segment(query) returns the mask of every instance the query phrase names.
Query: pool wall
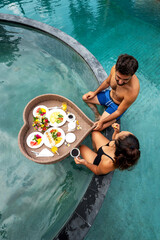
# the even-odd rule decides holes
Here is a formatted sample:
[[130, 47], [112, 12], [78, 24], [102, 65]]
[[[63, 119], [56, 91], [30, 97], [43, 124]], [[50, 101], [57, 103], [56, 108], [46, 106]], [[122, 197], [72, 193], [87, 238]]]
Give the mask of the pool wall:
[[[99, 211], [107, 192], [111, 182], [113, 174], [111, 171], [109, 174], [101, 176], [94, 175], [85, 193], [76, 209], [54, 239], [57, 240], [65, 239], [74, 240], [79, 240], [83, 239], [89, 230], [95, 218]], [[87, 49], [74, 39], [60, 30], [43, 23], [34, 20], [13, 15], [5, 14], [0, 14], [0, 21], [2, 22], [15, 23], [19, 25], [26, 26], [43, 32], [57, 38], [70, 47], [81, 56], [88, 65], [95, 76], [99, 84], [106, 79], [107, 75], [100, 63], [98, 61]], [[105, 133], [107, 138], [111, 140], [112, 133], [112, 129], [110, 126]]]

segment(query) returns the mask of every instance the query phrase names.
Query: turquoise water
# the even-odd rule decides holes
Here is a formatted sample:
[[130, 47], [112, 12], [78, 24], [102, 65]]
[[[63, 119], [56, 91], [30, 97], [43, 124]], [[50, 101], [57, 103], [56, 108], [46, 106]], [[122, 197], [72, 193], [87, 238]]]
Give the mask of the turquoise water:
[[[139, 60], [139, 68], [137, 75], [140, 80], [141, 90], [138, 98], [122, 118], [122, 129], [131, 131], [139, 138], [141, 146], [141, 158], [139, 163], [133, 171], [129, 172], [123, 172], [115, 171], [109, 190], [102, 207], [91, 229], [85, 239], [90, 240], [96, 239], [113, 240], [160, 239], [160, 231], [159, 222], [160, 210], [159, 206], [160, 192], [159, 164], [158, 157], [160, 153], [159, 148], [159, 138], [160, 126], [158, 123], [160, 116], [159, 110], [160, 96], [160, 83], [159, 79], [160, 73], [159, 63], [160, 49], [160, 30], [159, 26], [160, 20], [160, 2], [156, 0], [144, 1], [115, 0], [87, 1], [68, 0], [62, 1], [6, 1], [0, 4], [0, 12], [20, 15], [44, 22], [62, 30], [73, 37], [90, 50], [100, 62], [108, 74], [118, 55], [125, 52], [133, 55]], [[78, 171], [73, 164], [64, 162], [65, 167], [65, 171]], [[86, 84], [83, 91], [88, 90], [89, 86]], [[12, 176], [12, 168], [8, 174]], [[79, 174], [85, 174], [83, 169]], [[10, 220], [12, 223], [16, 217]], [[22, 169], [25, 165], [21, 163]]]
[[[40, 165], [26, 159], [19, 150], [17, 137], [19, 131], [23, 124], [23, 112], [24, 108], [29, 101], [35, 97], [42, 94], [52, 93], [59, 94], [68, 98], [75, 102], [84, 112], [88, 112], [87, 116], [94, 117], [83, 102], [81, 98], [77, 98], [77, 95], [82, 96], [86, 89], [87, 83], [94, 88], [98, 86], [98, 83], [88, 66], [81, 57], [62, 42], [36, 31], [9, 25], [0, 24], [0, 41], [1, 45], [0, 68], [1, 73], [0, 82], [1, 121], [0, 132], [0, 150], [1, 154], [0, 161], [0, 175], [1, 183], [0, 194], [1, 198], [0, 205], [0, 216], [1, 220], [0, 227], [0, 239], [52, 239], [72, 213], [82, 197], [93, 175], [89, 170], [77, 167], [70, 156], [64, 160], [56, 164], [48, 165]], [[90, 143], [90, 137], [85, 140]]]

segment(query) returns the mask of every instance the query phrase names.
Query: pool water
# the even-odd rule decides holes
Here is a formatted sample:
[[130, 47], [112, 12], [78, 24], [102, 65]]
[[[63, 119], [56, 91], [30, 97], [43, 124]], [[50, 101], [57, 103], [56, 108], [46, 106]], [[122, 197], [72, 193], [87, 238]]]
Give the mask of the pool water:
[[[29, 101], [38, 95], [50, 93], [59, 94], [68, 98], [75, 102], [84, 112], [88, 110], [87, 106], [83, 102], [81, 98], [76, 95], [82, 96], [86, 89], [87, 84], [94, 88], [98, 86], [98, 83], [92, 72], [82, 58], [69, 47], [56, 39], [37, 31], [11, 25], [0, 24], [1, 33], [0, 34], [1, 50], [0, 63], [1, 78], [0, 89], [1, 115], [0, 138], [1, 166], [0, 170], [1, 182], [0, 194], [1, 198], [1, 204], [0, 208], [1, 218], [0, 233], [1, 239], [52, 239], [72, 213], [82, 197], [90, 181], [93, 174], [88, 170], [82, 171], [82, 168], [77, 167], [73, 161], [73, 158], [69, 157], [63, 161], [56, 164], [48, 165], [40, 165], [26, 159], [21, 153], [18, 147], [17, 135], [23, 124], [23, 112], [24, 108]], [[86, 115], [93, 117], [91, 111]], [[86, 141], [91, 143], [89, 136]]]
[[[159, 209], [160, 189], [159, 164], [158, 159], [160, 154], [159, 141], [160, 126], [158, 123], [160, 116], [159, 108], [160, 98], [160, 83], [159, 79], [160, 73], [159, 63], [160, 49], [160, 3], [158, 0], [148, 1], [119, 0], [85, 1], [71, 0], [53, 1], [31, 1], [27, 0], [19, 1], [6, 1], [0, 4], [0, 12], [14, 14], [34, 19], [43, 22], [60, 29], [73, 37], [91, 51], [103, 66], [108, 74], [111, 68], [115, 63], [118, 56], [122, 53], [126, 53], [131, 54], [137, 58], [139, 62], [139, 67], [137, 75], [140, 80], [141, 91], [136, 101], [130, 108], [122, 118], [121, 123], [122, 130], [128, 130], [134, 133], [140, 141], [141, 149], [141, 158], [134, 170], [125, 172], [115, 171], [109, 190], [102, 207], [94, 223], [85, 239], [87, 240], [100, 239], [104, 240], [153, 239], [160, 239], [160, 229], [159, 224], [160, 208]], [[6, 172], [7, 180], [11, 185], [1, 186], [2, 192], [6, 191], [6, 195], [16, 183], [20, 186], [27, 183], [20, 178], [15, 180], [17, 170], [22, 177], [25, 167], [31, 169], [31, 175], [27, 178], [32, 179], [33, 173], [38, 171], [31, 167], [32, 163], [20, 160], [21, 154], [17, 151], [14, 158], [20, 159], [17, 163]], [[67, 180], [73, 183], [68, 192], [73, 190], [74, 183], [75, 179], [71, 177], [73, 171], [87, 176], [90, 172], [85, 172], [84, 168], [79, 172], [78, 168], [70, 160], [60, 163], [61, 171], [69, 172]], [[9, 206], [7, 201], [7, 205], [1, 206], [2, 209], [11, 209], [8, 213], [8, 224], [12, 224], [20, 218], [16, 214], [9, 218], [12, 211], [12, 205]], [[45, 228], [46, 235], [43, 239], [50, 239], [50, 228], [46, 224], [46, 218], [44, 218], [41, 229]], [[85, 83], [82, 91], [78, 79], [75, 85], [81, 91], [79, 95], [93, 88]], [[3, 175], [8, 165], [9, 158], [1, 167]], [[17, 128], [16, 127], [12, 141], [13, 148], [16, 143]], [[14, 201], [17, 201], [17, 208], [20, 204], [17, 200], [21, 193], [21, 190], [18, 196], [18, 193], [13, 196]], [[45, 204], [38, 208], [42, 211], [42, 215], [46, 217], [45, 212]], [[5, 101], [9, 101], [7, 87], [3, 93], [5, 96]], [[37, 91], [31, 88], [31, 97], [36, 96]], [[23, 106], [17, 106], [18, 115], [23, 110]], [[59, 172], [59, 164], [51, 167], [58, 169], [55, 173], [61, 175]], [[79, 103], [82, 107], [85, 113], [88, 112], [83, 103]], [[38, 165], [40, 173], [44, 171], [43, 167]], [[2, 130], [3, 140], [7, 137]], [[26, 195], [24, 201], [28, 204], [28, 199]], [[38, 232], [30, 226], [30, 231]], [[7, 222], [5, 225], [7, 235]], [[37, 215], [41, 213], [37, 209]], [[67, 91], [63, 94], [69, 95]], [[49, 166], [47, 171], [51, 171]], [[63, 184], [65, 184], [65, 180], [62, 180]], [[35, 239], [39, 239], [35, 234]], [[44, 91], [39, 89], [40, 93]], [[34, 190], [37, 187], [35, 183]], [[48, 186], [45, 187], [47, 192]], [[5, 64], [2, 62], [4, 68]], [[4, 197], [3, 201], [6, 202]], [[54, 218], [54, 212], [52, 218]]]

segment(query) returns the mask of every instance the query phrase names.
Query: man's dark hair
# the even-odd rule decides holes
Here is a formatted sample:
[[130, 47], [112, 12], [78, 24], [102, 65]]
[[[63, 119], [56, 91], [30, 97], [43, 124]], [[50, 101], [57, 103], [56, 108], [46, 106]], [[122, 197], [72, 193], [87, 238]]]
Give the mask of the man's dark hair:
[[116, 71], [117, 71], [124, 75], [131, 75], [131, 76], [137, 71], [138, 67], [138, 61], [132, 56], [127, 54], [123, 54], [119, 56], [116, 63]]

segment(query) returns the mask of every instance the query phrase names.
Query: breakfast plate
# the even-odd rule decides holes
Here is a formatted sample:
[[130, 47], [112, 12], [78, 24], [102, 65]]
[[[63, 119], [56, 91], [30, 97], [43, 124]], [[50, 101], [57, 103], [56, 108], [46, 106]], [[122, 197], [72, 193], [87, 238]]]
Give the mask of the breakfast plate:
[[54, 146], [59, 147], [64, 143], [65, 139], [65, 135], [64, 131], [60, 128], [59, 128], [52, 127], [48, 129], [44, 134], [44, 143], [47, 147], [52, 148]]
[[67, 116], [65, 112], [61, 109], [51, 109], [53, 110], [49, 111], [49, 117], [50, 125], [56, 127], [58, 127], [64, 125], [65, 121], [66, 123], [67, 117]]
[[44, 117], [48, 116], [48, 113], [49, 111], [47, 107], [43, 105], [38, 105], [40, 106], [36, 106], [33, 110], [33, 116], [36, 117]]
[[44, 136], [42, 133], [38, 132], [33, 132], [28, 136], [26, 141], [28, 146], [31, 148], [38, 148], [42, 146], [44, 142], [43, 140]]

